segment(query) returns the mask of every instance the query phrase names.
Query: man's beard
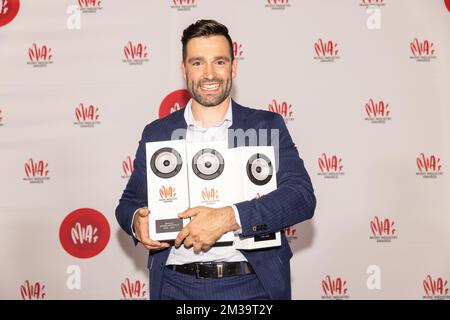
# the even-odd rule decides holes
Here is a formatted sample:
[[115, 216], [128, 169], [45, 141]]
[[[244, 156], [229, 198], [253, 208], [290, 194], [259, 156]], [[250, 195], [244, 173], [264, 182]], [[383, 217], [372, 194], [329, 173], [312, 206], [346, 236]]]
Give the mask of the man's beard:
[[[187, 87], [193, 99], [203, 106], [208, 107], [213, 107], [218, 105], [224, 101], [229, 95], [231, 91], [232, 85], [232, 78], [230, 77], [224, 82], [223, 80], [215, 78], [210, 80], [202, 80], [196, 83], [192, 81], [188, 78], [186, 82], [187, 82]], [[219, 83], [219, 87], [220, 89], [218, 93], [213, 95], [202, 94], [200, 91], [200, 86], [205, 83]]]

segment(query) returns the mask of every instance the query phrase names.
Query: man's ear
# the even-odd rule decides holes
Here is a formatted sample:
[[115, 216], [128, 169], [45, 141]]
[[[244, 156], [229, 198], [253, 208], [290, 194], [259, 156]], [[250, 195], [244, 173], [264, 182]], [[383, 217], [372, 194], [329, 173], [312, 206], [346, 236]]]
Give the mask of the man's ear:
[[232, 63], [232, 79], [235, 79], [237, 75], [237, 59], [235, 58]]
[[181, 69], [183, 77], [185, 81], [187, 80], [186, 73], [186, 71], [184, 61], [182, 61], [181, 64]]

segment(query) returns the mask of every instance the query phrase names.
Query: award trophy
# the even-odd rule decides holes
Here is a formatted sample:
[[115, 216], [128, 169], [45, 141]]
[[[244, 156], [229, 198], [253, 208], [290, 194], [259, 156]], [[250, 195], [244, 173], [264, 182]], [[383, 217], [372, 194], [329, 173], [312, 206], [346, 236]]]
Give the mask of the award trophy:
[[[245, 198], [239, 200], [251, 200], [262, 196], [277, 189], [275, 158], [273, 146], [251, 146], [247, 147], [239, 147], [232, 150], [237, 154], [233, 157], [237, 162], [237, 176], [241, 177], [242, 195]], [[250, 250], [277, 246], [281, 246], [281, 239], [280, 232], [245, 238], [237, 235], [234, 240], [234, 248], [239, 249]]]
[[189, 208], [189, 200], [187, 179], [186, 146], [184, 139], [167, 141], [150, 142], [146, 143], [148, 206], [150, 210], [149, 221], [149, 226], [150, 238], [154, 240], [172, 242], [185, 225], [189, 222], [189, 219], [181, 219], [176, 216]]

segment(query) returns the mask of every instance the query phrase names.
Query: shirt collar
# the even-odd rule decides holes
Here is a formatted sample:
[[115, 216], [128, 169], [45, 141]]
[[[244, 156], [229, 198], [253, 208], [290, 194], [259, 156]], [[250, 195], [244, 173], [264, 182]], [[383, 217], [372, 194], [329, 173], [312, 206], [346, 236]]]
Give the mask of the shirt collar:
[[[205, 129], [200, 126], [195, 120], [193, 116], [192, 109], [192, 99], [190, 99], [186, 105], [184, 113], [184, 117], [188, 127], [195, 127]], [[233, 120], [232, 113], [232, 104], [231, 99], [230, 99], [227, 111], [223, 120], [214, 127], [219, 127], [223, 125], [226, 121], [228, 129], [232, 124]]]

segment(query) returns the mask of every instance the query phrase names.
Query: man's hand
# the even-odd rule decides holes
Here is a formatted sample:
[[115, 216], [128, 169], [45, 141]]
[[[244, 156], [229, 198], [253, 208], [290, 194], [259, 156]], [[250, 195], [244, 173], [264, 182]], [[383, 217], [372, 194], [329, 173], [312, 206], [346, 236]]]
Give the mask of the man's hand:
[[185, 218], [194, 217], [179, 233], [175, 241], [175, 245], [178, 249], [182, 242], [186, 248], [193, 246], [195, 254], [201, 251], [206, 251], [226, 232], [238, 230], [240, 227], [236, 221], [233, 209], [229, 206], [221, 208], [212, 208], [201, 206], [191, 208], [178, 215], [179, 218]]
[[133, 225], [136, 237], [147, 249], [152, 250], [159, 250], [164, 249], [169, 247], [168, 243], [151, 240], [149, 237], [149, 217], [150, 211], [146, 208], [141, 208], [135, 216], [134, 218]]

